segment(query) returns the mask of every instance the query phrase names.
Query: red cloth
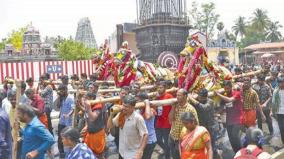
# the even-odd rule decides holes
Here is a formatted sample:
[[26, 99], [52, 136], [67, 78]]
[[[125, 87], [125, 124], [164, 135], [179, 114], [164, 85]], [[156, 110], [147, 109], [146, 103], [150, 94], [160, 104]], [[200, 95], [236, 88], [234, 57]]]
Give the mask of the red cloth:
[[32, 101], [31, 106], [35, 108], [39, 109], [39, 110], [41, 114], [45, 112], [44, 111], [45, 105], [43, 100], [37, 93], [36, 95], [35, 93], [34, 98]]
[[[161, 108], [163, 108], [161, 116], [157, 116], [156, 121], [156, 128], [171, 128], [171, 126], [169, 122], [169, 114], [171, 110], [172, 106], [170, 105], [166, 105]], [[170, 93], [165, 93], [164, 95], [159, 97], [158, 99], [161, 100], [169, 99], [174, 98]]]
[[[242, 109], [243, 105], [241, 96], [241, 92], [236, 90], [233, 90], [231, 95], [228, 95], [228, 97], [234, 97], [236, 100], [232, 103], [232, 107], [226, 107], [226, 114], [227, 112], [226, 118], [227, 116], [226, 122], [228, 125], [237, 124], [241, 124], [242, 120], [241, 117], [242, 119]], [[226, 103], [229, 104], [231, 103]]]

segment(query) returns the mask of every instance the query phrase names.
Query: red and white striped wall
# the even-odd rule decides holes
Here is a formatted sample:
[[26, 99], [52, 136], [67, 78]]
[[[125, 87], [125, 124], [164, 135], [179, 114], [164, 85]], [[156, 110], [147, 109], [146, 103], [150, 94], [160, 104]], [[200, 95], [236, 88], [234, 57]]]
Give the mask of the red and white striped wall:
[[81, 60], [79, 61], [52, 61], [30, 62], [24, 62], [4, 63], [0, 63], [0, 82], [2, 82], [3, 81], [5, 77], [11, 77], [15, 79], [25, 80], [30, 77], [37, 81], [41, 75], [47, 72], [47, 66], [50, 65], [61, 65], [63, 69], [62, 73], [51, 73], [51, 79], [56, 80], [60, 76], [64, 75], [68, 75], [69, 77], [74, 74], [76, 74], [80, 76], [81, 73], [86, 73], [88, 76], [94, 73], [94, 68], [92, 62], [92, 60]]

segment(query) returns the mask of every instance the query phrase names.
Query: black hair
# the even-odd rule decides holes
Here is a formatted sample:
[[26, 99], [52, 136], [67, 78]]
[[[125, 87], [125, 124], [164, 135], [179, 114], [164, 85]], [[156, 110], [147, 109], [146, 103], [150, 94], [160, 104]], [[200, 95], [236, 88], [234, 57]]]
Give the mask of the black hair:
[[258, 128], [250, 127], [246, 132], [246, 134], [244, 144], [246, 146], [250, 144], [254, 144], [258, 146], [260, 148], [261, 148], [265, 141], [264, 140], [264, 136], [262, 131]]
[[232, 82], [229, 80], [224, 80], [223, 82], [223, 86], [228, 86], [232, 87]]
[[77, 81], [79, 80], [79, 78], [77, 74], [75, 74], [71, 76], [71, 79]]
[[81, 73], [81, 79], [83, 77], [87, 78], [87, 74], [85, 73]]
[[204, 97], [208, 97], [208, 90], [205, 88], [204, 88], [200, 90], [198, 94], [199, 96]]
[[132, 95], [126, 95], [123, 99], [123, 103], [131, 106], [135, 106], [136, 104], [136, 100], [134, 96]]
[[182, 122], [183, 121], [188, 122], [192, 122], [197, 123], [197, 122], [196, 118], [192, 112], [185, 112], [183, 113], [182, 113], [180, 118]]
[[68, 89], [66, 85], [62, 84], [61, 83], [58, 87], [58, 90], [66, 90], [67, 92]]
[[99, 74], [95, 73], [91, 75], [90, 76], [90, 80], [94, 82], [97, 80], [98, 76], [98, 75]]
[[31, 118], [35, 117], [35, 113], [33, 109], [32, 110], [32, 106], [21, 104], [20, 103], [18, 107], [17, 105], [17, 110], [21, 112], [22, 113], [27, 115]]
[[30, 95], [34, 93], [34, 90], [30, 88], [26, 90], [25, 93], [26, 95]]
[[125, 92], [130, 92], [130, 87], [128, 86], [124, 86], [120, 89], [123, 90], [127, 91]]
[[31, 77], [26, 80], [27, 83], [34, 82], [33, 77], [32, 79]]
[[61, 135], [64, 137], [69, 139], [70, 140], [74, 143], [79, 143], [80, 141], [80, 134], [78, 130], [74, 128], [70, 127], [66, 127], [61, 131]]
[[95, 93], [88, 92], [87, 91], [86, 96], [93, 99], [96, 99], [96, 94]]
[[16, 96], [16, 91], [12, 89], [11, 91], [10, 89], [7, 93], [7, 97], [9, 98], [13, 96]]
[[183, 95], [187, 96], [188, 95], [188, 91], [182, 88], [177, 91], [180, 91]]
[[21, 89], [24, 89], [25, 91], [26, 87], [26, 83], [23, 81], [21, 81]]
[[135, 96], [137, 97], [141, 100], [145, 100], [150, 98], [149, 97], [147, 93], [148, 92], [142, 91], [144, 92], [140, 92]]

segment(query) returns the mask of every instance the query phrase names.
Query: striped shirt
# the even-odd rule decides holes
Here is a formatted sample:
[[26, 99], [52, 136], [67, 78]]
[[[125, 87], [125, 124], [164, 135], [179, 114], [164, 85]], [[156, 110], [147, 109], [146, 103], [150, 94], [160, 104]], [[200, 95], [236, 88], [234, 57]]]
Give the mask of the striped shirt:
[[243, 106], [244, 110], [251, 110], [256, 109], [259, 104], [259, 99], [258, 95], [255, 90], [254, 91], [251, 87], [250, 89], [244, 91], [243, 96], [244, 94], [244, 102]]

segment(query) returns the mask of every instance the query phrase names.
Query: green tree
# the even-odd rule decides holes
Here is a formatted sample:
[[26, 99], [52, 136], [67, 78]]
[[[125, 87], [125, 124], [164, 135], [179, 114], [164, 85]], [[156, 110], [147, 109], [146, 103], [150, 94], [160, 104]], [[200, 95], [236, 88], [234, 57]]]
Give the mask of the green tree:
[[280, 31], [278, 30], [283, 27], [279, 22], [280, 21], [275, 21], [277, 22], [271, 22], [265, 34], [266, 38], [266, 40], [273, 42], [280, 41], [282, 39], [282, 35]]
[[65, 60], [81, 60], [90, 59], [92, 55], [92, 53], [96, 50], [88, 48], [82, 43], [78, 42], [77, 42], [73, 40], [67, 39], [69, 40], [64, 40], [59, 43], [58, 48], [58, 52], [60, 57]]
[[233, 31], [236, 37], [239, 36], [242, 38], [243, 38], [246, 33], [246, 29], [247, 25], [245, 19], [246, 18], [241, 16], [239, 17], [235, 20], [235, 23], [233, 27], [232, 28]]
[[189, 11], [190, 19], [193, 25], [193, 27], [199, 30], [204, 33], [208, 38], [209, 39], [214, 36], [214, 30], [219, 18], [219, 13], [218, 15], [215, 11], [215, 4], [211, 2], [209, 3], [205, 3], [201, 4], [201, 10], [198, 9], [198, 3], [193, 1], [191, 10]]
[[20, 51], [22, 49], [23, 43], [23, 38], [25, 31], [26, 33], [27, 27], [22, 27], [24, 28], [21, 28], [17, 30], [13, 30], [11, 34], [8, 37], [7, 43], [11, 43], [15, 49], [16, 51]]
[[252, 25], [255, 30], [260, 33], [265, 31], [265, 29], [267, 29], [270, 23], [270, 20], [267, 14], [267, 12], [268, 11], [257, 8], [253, 13], [254, 17], [252, 19]]

